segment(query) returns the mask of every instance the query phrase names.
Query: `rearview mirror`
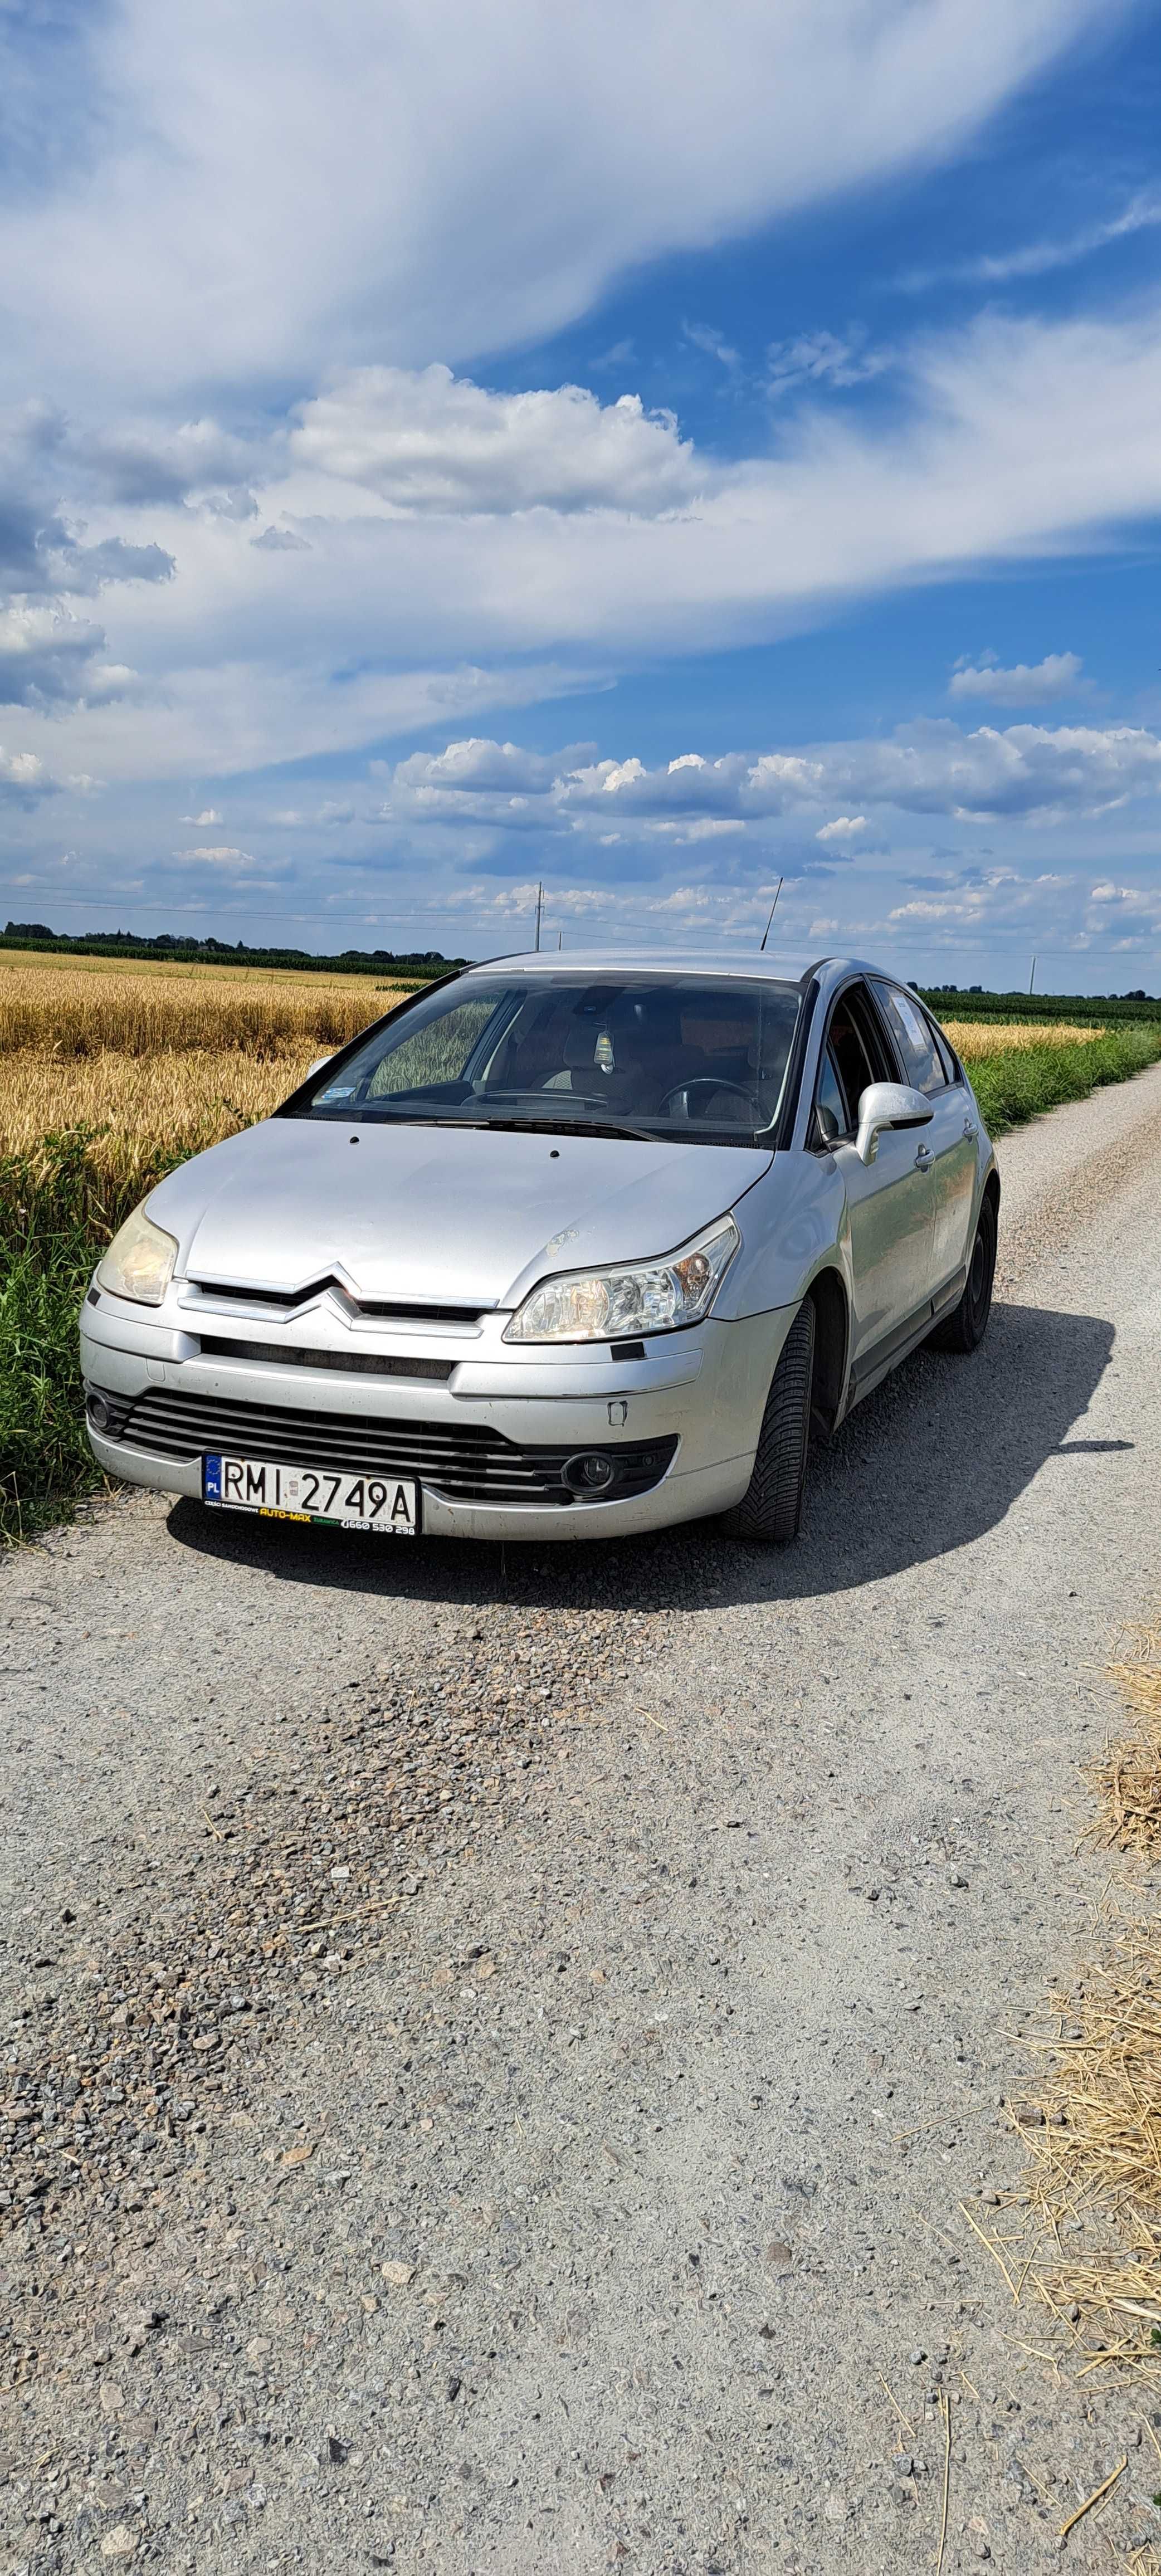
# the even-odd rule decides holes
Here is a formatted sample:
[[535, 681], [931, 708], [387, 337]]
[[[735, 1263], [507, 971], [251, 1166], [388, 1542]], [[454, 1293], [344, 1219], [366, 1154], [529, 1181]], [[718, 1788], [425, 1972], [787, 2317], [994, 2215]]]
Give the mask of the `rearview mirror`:
[[861, 1095], [858, 1106], [858, 1130], [855, 1142], [855, 1149], [861, 1161], [868, 1166], [876, 1160], [879, 1136], [882, 1131], [920, 1127], [930, 1122], [933, 1114], [931, 1103], [923, 1093], [906, 1085], [880, 1082], [870, 1085]]

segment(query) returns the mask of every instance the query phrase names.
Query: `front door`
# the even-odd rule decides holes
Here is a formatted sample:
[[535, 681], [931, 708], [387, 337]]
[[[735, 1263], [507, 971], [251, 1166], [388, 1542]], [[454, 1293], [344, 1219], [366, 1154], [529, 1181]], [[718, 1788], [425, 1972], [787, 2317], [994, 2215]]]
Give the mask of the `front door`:
[[909, 993], [876, 978], [873, 988], [886, 1014], [893, 1039], [899, 1053], [905, 1081], [925, 1094], [933, 1111], [930, 1126], [915, 1133], [925, 1139], [931, 1158], [931, 1291], [938, 1302], [942, 1290], [962, 1272], [968, 1260], [978, 1167], [978, 1122], [966, 1086], [954, 1078], [954, 1061], [946, 1054], [925, 1014]]
[[843, 1133], [830, 1145], [843, 1178], [847, 1205], [852, 1281], [851, 1362], [856, 1380], [863, 1380], [890, 1361], [892, 1347], [904, 1343], [930, 1297], [932, 1199], [930, 1155], [924, 1151], [926, 1128], [882, 1132], [874, 1162], [865, 1166], [855, 1150], [859, 1098], [871, 1082], [899, 1080], [897, 1069], [888, 1057], [884, 1035], [864, 984], [847, 987], [833, 1006], [823, 1061], [842, 1098]]

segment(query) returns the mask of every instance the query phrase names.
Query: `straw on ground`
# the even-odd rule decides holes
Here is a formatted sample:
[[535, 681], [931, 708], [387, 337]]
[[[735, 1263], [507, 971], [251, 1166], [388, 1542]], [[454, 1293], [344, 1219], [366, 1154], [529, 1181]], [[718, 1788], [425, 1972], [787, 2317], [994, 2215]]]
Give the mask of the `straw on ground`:
[[[1058, 1997], [1056, 2033], [1034, 2042], [1044, 2073], [1037, 2099], [1015, 2116], [1031, 2162], [1020, 2195], [1030, 2222], [1024, 2281], [1055, 2318], [1080, 2375], [1129, 2367], [1153, 2381], [1161, 2376], [1161, 1920], [1126, 1918], [1112, 1915], [1105, 1955], [1079, 1973], [1072, 1994]], [[1161, 1633], [1145, 1629], [1113, 1668], [1135, 1724], [1088, 1771], [1101, 1805], [1095, 1831], [1106, 1844], [1152, 1856], [1161, 1846]]]

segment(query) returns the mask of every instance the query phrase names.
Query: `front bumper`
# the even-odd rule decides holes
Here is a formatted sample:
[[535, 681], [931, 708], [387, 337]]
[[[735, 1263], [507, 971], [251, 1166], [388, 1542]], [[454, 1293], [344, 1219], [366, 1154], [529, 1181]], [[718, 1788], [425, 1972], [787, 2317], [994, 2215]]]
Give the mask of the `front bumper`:
[[[364, 1421], [377, 1461], [399, 1449], [398, 1473], [418, 1473], [423, 1489], [422, 1524], [426, 1535], [546, 1541], [621, 1536], [723, 1511], [746, 1491], [769, 1380], [796, 1309], [697, 1327], [637, 1344], [640, 1356], [614, 1356], [610, 1347], [504, 1345], [505, 1314], [483, 1315], [470, 1327], [406, 1321], [352, 1324], [328, 1297], [284, 1322], [219, 1307], [179, 1284], [159, 1310], [141, 1310], [102, 1291], [81, 1310], [81, 1358], [86, 1384], [116, 1399], [109, 1430], [88, 1429], [95, 1458], [108, 1475], [159, 1490], [200, 1498], [202, 1450], [231, 1447], [244, 1456], [297, 1452], [298, 1464], [318, 1464], [312, 1443], [336, 1458]], [[598, 1450], [612, 1456], [658, 1449], [660, 1468], [643, 1489], [590, 1500], [566, 1490], [522, 1493], [506, 1444], [522, 1461]], [[469, 1495], [455, 1460], [466, 1454], [500, 1459]], [[319, 1364], [301, 1366], [304, 1343]], [[502, 1488], [498, 1499], [483, 1490], [489, 1479]], [[245, 1425], [244, 1445], [230, 1426]]]

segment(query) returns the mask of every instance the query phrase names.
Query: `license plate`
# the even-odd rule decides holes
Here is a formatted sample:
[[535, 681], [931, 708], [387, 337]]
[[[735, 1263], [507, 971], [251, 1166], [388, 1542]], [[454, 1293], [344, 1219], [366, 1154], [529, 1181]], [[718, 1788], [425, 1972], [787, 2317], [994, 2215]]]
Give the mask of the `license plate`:
[[213, 1452], [202, 1459], [202, 1493], [205, 1504], [300, 1522], [337, 1524], [375, 1534], [413, 1537], [419, 1532], [420, 1490], [417, 1482], [389, 1475], [336, 1473], [329, 1470], [294, 1467]]

